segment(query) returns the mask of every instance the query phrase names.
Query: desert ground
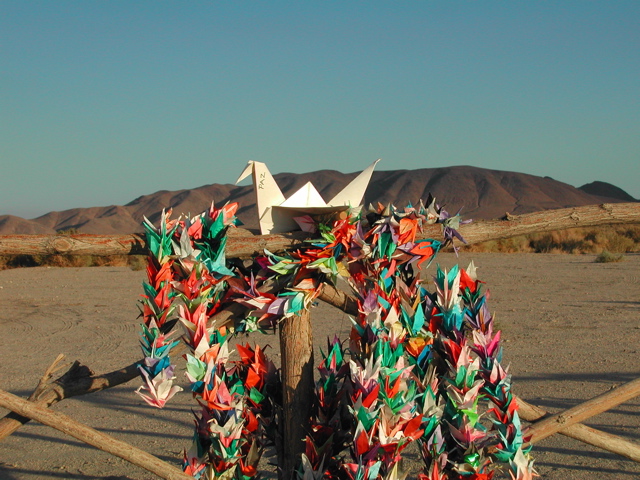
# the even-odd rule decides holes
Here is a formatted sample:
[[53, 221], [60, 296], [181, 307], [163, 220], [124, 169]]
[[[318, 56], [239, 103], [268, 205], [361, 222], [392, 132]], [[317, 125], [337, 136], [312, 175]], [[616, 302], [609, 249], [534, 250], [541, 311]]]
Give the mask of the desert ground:
[[[640, 376], [640, 255], [627, 255], [621, 263], [594, 264], [594, 255], [476, 254], [443, 254], [437, 259], [443, 267], [458, 262], [465, 267], [472, 257], [491, 294], [489, 305], [503, 334], [504, 360], [513, 375], [514, 391], [527, 401], [556, 413]], [[47, 367], [59, 352], [90, 367], [97, 373], [109, 372], [139, 359], [137, 303], [145, 273], [122, 267], [64, 268], [38, 267], [0, 271], [0, 388], [27, 398]], [[55, 405], [54, 409], [177, 465], [183, 449], [189, 446], [192, 430], [191, 409], [195, 404], [188, 393], [179, 394], [163, 411], [147, 406], [134, 392], [140, 381], [135, 381], [95, 394], [69, 399]], [[0, 443], [0, 478], [6, 480], [64, 479], [134, 480], [156, 478], [147, 472], [33, 421]], [[535, 445], [533, 451], [540, 478], [547, 480], [628, 480], [640, 478], [640, 464], [557, 434]], [[640, 442], [640, 397], [585, 422], [590, 426]], [[327, 335], [339, 334], [346, 338], [350, 323], [346, 314], [322, 304], [313, 311], [315, 351], [325, 344]], [[277, 336], [255, 336], [248, 339], [268, 346], [275, 361], [279, 360]], [[267, 467], [266, 477], [274, 478], [273, 468]], [[434, 264], [425, 272], [427, 277], [435, 271]], [[186, 386], [182, 372], [177, 373], [181, 383]]]

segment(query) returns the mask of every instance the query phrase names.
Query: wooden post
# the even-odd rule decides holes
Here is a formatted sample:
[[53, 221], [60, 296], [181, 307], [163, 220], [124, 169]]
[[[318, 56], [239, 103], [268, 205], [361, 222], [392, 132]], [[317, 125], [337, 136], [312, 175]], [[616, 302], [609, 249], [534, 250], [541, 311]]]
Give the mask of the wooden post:
[[529, 431], [531, 435], [531, 443], [535, 443], [566, 428], [612, 408], [639, 395], [640, 395], [640, 377], [623, 385], [613, 389], [592, 399], [565, 411], [539, 421], [532, 425]]
[[304, 310], [300, 316], [294, 316], [281, 320], [279, 329], [281, 356], [281, 368], [283, 388], [283, 417], [281, 459], [280, 464], [282, 470], [280, 478], [284, 480], [291, 480], [295, 478], [295, 472], [301, 460], [301, 455], [304, 451], [304, 439], [307, 433], [305, 427], [310, 419], [314, 387], [313, 370], [313, 350], [312, 331], [309, 310]]
[[40, 406], [4, 391], [0, 390], [0, 406], [13, 411], [22, 416], [31, 418], [102, 450], [112, 454], [149, 471], [162, 478], [169, 480], [186, 480], [194, 478], [176, 467], [165, 462], [156, 457], [125, 442], [116, 439], [108, 435], [86, 426], [65, 415]]

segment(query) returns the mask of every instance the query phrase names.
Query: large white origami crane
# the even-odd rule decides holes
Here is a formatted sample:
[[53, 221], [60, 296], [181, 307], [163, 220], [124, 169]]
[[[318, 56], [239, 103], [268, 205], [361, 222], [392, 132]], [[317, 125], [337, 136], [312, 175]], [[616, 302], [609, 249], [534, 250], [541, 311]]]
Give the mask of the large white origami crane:
[[237, 184], [252, 173], [257, 200], [260, 228], [262, 234], [289, 232], [298, 229], [300, 225], [293, 219], [307, 215], [314, 215], [335, 213], [360, 206], [375, 166], [379, 162], [379, 158], [361, 173], [328, 202], [325, 201], [315, 187], [309, 182], [286, 199], [265, 164], [260, 162], [250, 161], [237, 180]]

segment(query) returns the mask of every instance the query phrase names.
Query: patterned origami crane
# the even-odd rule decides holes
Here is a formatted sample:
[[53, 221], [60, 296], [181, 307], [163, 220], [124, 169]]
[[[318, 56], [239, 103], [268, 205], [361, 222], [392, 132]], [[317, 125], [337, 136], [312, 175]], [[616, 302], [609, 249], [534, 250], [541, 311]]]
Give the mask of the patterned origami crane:
[[252, 174], [255, 191], [256, 191], [260, 228], [262, 234], [290, 232], [299, 228], [305, 229], [303, 217], [307, 215], [312, 215], [336, 213], [360, 206], [375, 166], [379, 162], [379, 158], [361, 173], [327, 203], [310, 181], [286, 199], [265, 164], [260, 162], [250, 161], [237, 180], [236, 184]]

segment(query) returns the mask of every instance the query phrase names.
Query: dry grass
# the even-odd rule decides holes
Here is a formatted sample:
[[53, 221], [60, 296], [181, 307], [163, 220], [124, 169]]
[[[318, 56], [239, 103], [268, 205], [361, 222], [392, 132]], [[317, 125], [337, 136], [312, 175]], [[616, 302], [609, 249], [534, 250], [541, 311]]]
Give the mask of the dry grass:
[[133, 270], [141, 270], [145, 268], [146, 262], [146, 257], [139, 255], [121, 255], [101, 256], [79, 255], [5, 255], [0, 257], [0, 270], [14, 268], [42, 266], [59, 267], [83, 267], [106, 266], [128, 266]]
[[611, 253], [616, 253], [620, 254], [640, 252], [640, 225], [623, 225], [621, 226], [607, 226], [570, 229], [544, 233], [539, 233], [486, 242], [463, 247], [463, 251], [476, 252], [503, 253], [559, 253], [582, 254], [596, 254], [605, 250]]

